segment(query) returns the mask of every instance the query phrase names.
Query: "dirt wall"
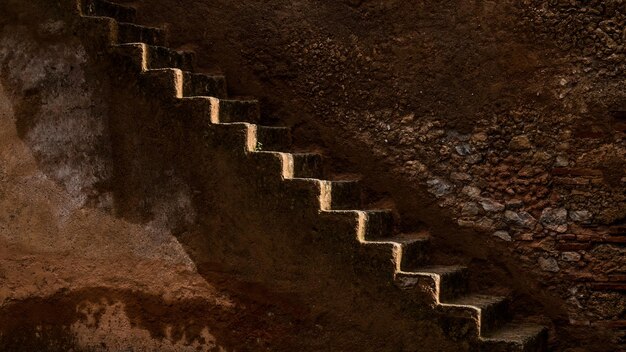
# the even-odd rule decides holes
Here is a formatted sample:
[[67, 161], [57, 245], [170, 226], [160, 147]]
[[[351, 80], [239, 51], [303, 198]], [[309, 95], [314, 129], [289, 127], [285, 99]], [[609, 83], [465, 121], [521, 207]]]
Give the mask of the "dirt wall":
[[[72, 18], [48, 2], [30, 3], [18, 2], [7, 8], [0, 6], [0, 268], [0, 351], [135, 351], [262, 350], [274, 345], [284, 346], [284, 336], [296, 336], [302, 325], [279, 301], [263, 291], [215, 273], [210, 283], [203, 277], [181, 244], [167, 227], [163, 207], [146, 223], [130, 222], [116, 215], [115, 189], [110, 185], [116, 170], [111, 140], [109, 111], [114, 102], [109, 100], [111, 87], [109, 75], [96, 60], [97, 55], [74, 34]], [[174, 206], [184, 206], [184, 197], [180, 199]]]

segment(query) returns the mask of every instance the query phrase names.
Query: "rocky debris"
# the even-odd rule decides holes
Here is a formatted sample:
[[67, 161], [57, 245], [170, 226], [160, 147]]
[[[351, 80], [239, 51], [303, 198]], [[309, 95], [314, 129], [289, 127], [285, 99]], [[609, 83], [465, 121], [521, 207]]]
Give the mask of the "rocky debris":
[[478, 204], [473, 202], [469, 202], [464, 204], [461, 212], [463, 216], [475, 216], [481, 213], [481, 209], [478, 205]]
[[426, 182], [429, 187], [429, 192], [430, 192], [437, 197], [441, 197], [447, 194], [451, 191], [453, 186], [451, 184], [444, 180], [440, 179], [432, 179]]
[[517, 212], [509, 210], [506, 210], [504, 214], [505, 218], [507, 222], [513, 225], [518, 226], [529, 229], [532, 229], [535, 225], [537, 221], [533, 216], [528, 213], [524, 211]]
[[579, 223], [589, 223], [592, 217], [592, 215], [589, 211], [583, 210], [579, 210], [577, 211], [571, 211], [569, 212], [569, 216], [571, 220]]
[[534, 239], [533, 234], [531, 233], [523, 233], [518, 236], [519, 240], [524, 241], [533, 241]]
[[510, 148], [517, 151], [524, 150], [532, 148], [532, 145], [528, 136], [524, 135], [520, 135], [522, 136], [516, 136], [512, 138], [509, 144], [509, 148]]
[[472, 154], [472, 149], [470, 145], [466, 143], [465, 143], [455, 146], [455, 149], [458, 154], [462, 156], [466, 156]]
[[488, 212], [499, 212], [504, 211], [505, 207], [504, 205], [493, 200], [488, 198], [483, 198], [480, 202], [481, 205], [484, 210]]
[[506, 231], [497, 231], [493, 233], [493, 237], [494, 236], [508, 242], [512, 241], [512, 239], [508, 232]]
[[542, 270], [548, 272], [558, 272], [561, 270], [560, 269], [557, 262], [554, 258], [549, 257], [547, 258], [543, 257], [539, 257], [538, 262], [541, 269]]
[[557, 167], [565, 167], [569, 165], [569, 161], [567, 157], [558, 155], [556, 158], [555, 165]]
[[539, 220], [547, 229], [561, 233], [567, 231], [567, 210], [563, 208], [547, 208], [543, 210]]
[[462, 189], [462, 193], [466, 195], [470, 198], [476, 198], [480, 196], [481, 192], [479, 188], [472, 186], [466, 186]]
[[580, 261], [582, 255], [576, 252], [564, 252], [562, 253], [561, 254], [561, 258], [563, 261], [572, 262], [576, 262]]

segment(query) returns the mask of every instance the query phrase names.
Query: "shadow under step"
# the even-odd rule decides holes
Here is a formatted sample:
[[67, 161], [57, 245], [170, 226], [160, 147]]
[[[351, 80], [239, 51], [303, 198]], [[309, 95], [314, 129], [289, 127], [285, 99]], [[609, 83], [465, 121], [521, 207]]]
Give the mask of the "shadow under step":
[[430, 250], [430, 239], [427, 235], [405, 234], [401, 234], [394, 237], [390, 240], [400, 243], [402, 248], [401, 261], [400, 266], [403, 271], [413, 271], [413, 269], [426, 265], [431, 257], [429, 256]]
[[360, 182], [357, 180], [334, 180], [330, 182], [330, 209], [337, 210], [342, 210], [357, 209], [361, 207], [361, 194], [362, 192]]
[[194, 73], [185, 71], [183, 75], [183, 95], [187, 97], [198, 96], [208, 96], [223, 99], [227, 97], [226, 77], [222, 75], [213, 75], [201, 73]]
[[323, 172], [322, 165], [322, 155], [315, 153], [292, 153], [293, 167], [292, 178], [309, 178], [322, 179]]
[[174, 50], [167, 47], [148, 45], [147, 58], [147, 64], [149, 69], [168, 68], [177, 68], [186, 71], [193, 71], [193, 63], [195, 54], [192, 52]]
[[136, 11], [134, 8], [127, 6], [102, 0], [84, 0], [82, 5], [83, 13], [88, 16], [95, 16], [110, 17], [122, 22], [136, 22]]
[[166, 31], [160, 28], [143, 26], [131, 23], [119, 22], [118, 25], [118, 43], [144, 43], [148, 45], [159, 46], [167, 46]]
[[394, 235], [394, 221], [393, 212], [388, 209], [381, 209], [379, 210], [366, 210], [365, 232], [364, 232], [365, 240], [370, 241], [387, 240], [392, 241], [391, 237]]
[[286, 152], [291, 148], [292, 140], [291, 129], [286, 127], [257, 126], [257, 140], [256, 151], [273, 151]]
[[176, 51], [166, 47], [147, 45], [143, 43], [128, 43], [124, 44], [117, 44], [112, 46], [112, 53], [120, 57], [137, 70], [142, 71], [149, 69], [155, 69], [176, 68], [185, 71], [193, 71], [193, 63], [195, 54], [191, 52], [181, 51]]
[[215, 122], [224, 123], [242, 122], [257, 123], [260, 119], [260, 106], [258, 100], [232, 99], [218, 99], [218, 104], [219, 104], [217, 116], [218, 120]]

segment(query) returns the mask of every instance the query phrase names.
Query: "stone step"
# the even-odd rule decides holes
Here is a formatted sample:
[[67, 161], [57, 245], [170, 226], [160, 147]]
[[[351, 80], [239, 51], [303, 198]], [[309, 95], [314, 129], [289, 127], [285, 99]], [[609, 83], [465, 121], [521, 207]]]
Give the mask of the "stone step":
[[293, 169], [292, 178], [310, 178], [321, 179], [323, 174], [322, 163], [322, 155], [315, 153], [295, 153], [291, 154], [293, 162]]
[[[476, 294], [471, 294], [458, 297], [452, 300], [440, 303], [437, 307], [437, 311], [445, 316], [443, 320], [448, 322], [447, 327], [454, 331], [453, 335], [458, 337], [462, 333], [468, 333], [476, 337], [489, 332], [502, 325], [510, 319], [508, 308], [510, 303], [506, 297]], [[450, 318], [461, 318], [454, 322]]]
[[136, 22], [136, 11], [134, 8], [127, 6], [102, 0], [84, 0], [82, 6], [83, 14], [89, 16], [97, 16], [110, 17], [122, 22]]
[[411, 271], [416, 268], [426, 265], [429, 261], [430, 239], [426, 236], [421, 235], [417, 236], [412, 234], [401, 234], [391, 239], [392, 241], [400, 243], [402, 250], [400, 267], [404, 271]]
[[187, 71], [193, 71], [193, 64], [195, 55], [193, 52], [183, 51], [177, 51], [167, 47], [148, 45], [147, 48], [147, 54], [146, 58], [147, 62], [147, 67], [151, 69], [166, 68], [176, 68]]
[[111, 52], [122, 59], [126, 63], [130, 65], [137, 70], [142, 71], [149, 69], [156, 69], [173, 68], [190, 71], [193, 71], [194, 53], [190, 52], [172, 50], [166, 47], [154, 46], [150, 46], [143, 43], [125, 43], [123, 44], [116, 44], [111, 46]]
[[86, 16], [81, 18], [79, 31], [89, 33], [90, 37], [90, 44], [98, 46], [102, 45], [107, 46], [117, 43], [117, 21], [109, 17], [98, 17]]
[[143, 26], [131, 23], [121, 22], [118, 25], [118, 43], [144, 43], [148, 45], [161, 46], [167, 46], [166, 31], [160, 28]]
[[542, 326], [526, 323], [510, 323], [503, 327], [483, 335], [481, 338], [481, 351], [488, 352], [542, 352], [547, 350], [547, 329]]
[[183, 88], [183, 94], [188, 97], [193, 96], [208, 96], [223, 99], [227, 97], [226, 77], [219, 75], [212, 75], [200, 73], [195, 73], [184, 71]]
[[292, 142], [291, 129], [284, 127], [279, 127], [257, 126], [256, 137], [257, 140], [256, 151], [288, 151], [291, 147]]
[[439, 265], [437, 266], [426, 266], [417, 268], [409, 272], [405, 271], [399, 272], [396, 276], [396, 284], [403, 289], [409, 289], [413, 286], [421, 282], [423, 278], [435, 278], [438, 283], [438, 294], [434, 298], [439, 302], [444, 301], [449, 301], [468, 293], [468, 287], [469, 273], [467, 268], [462, 266], [445, 266]]
[[147, 46], [142, 43], [130, 43], [126, 44], [115, 44], [111, 46], [111, 51], [115, 58], [121, 60], [120, 64], [126, 64], [131, 66], [132, 68], [141, 72], [147, 69]]
[[361, 206], [361, 186], [358, 180], [335, 180], [330, 182], [330, 209], [340, 210], [357, 209]]
[[383, 239], [388, 240], [394, 233], [394, 220], [392, 211], [388, 209], [382, 209], [380, 210], [369, 210], [365, 211], [366, 215], [364, 239], [368, 241], [375, 241]]
[[182, 98], [182, 70], [168, 68], [166, 69], [158, 69], [145, 71], [141, 74], [143, 83], [149, 87], [154, 95], [162, 99]]
[[214, 123], [223, 123], [242, 122], [257, 123], [260, 119], [260, 111], [259, 102], [256, 100], [232, 99], [218, 99], [218, 109], [213, 119]]

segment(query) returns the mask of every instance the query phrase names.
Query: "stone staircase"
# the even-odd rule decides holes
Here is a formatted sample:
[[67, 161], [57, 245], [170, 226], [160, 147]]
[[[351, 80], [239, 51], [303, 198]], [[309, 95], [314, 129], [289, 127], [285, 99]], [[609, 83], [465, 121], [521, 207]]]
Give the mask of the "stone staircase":
[[429, 239], [426, 235], [394, 233], [394, 218], [391, 210], [361, 210], [361, 189], [357, 180], [324, 181], [321, 155], [314, 153], [298, 153], [288, 152], [291, 148], [290, 128], [257, 125], [260, 115], [258, 100], [228, 99], [225, 76], [194, 73], [194, 53], [174, 50], [167, 47], [167, 36], [165, 30], [135, 24], [136, 12], [134, 8], [101, 0], [79, 0], [77, 7], [82, 23], [101, 34], [103, 43], [110, 54], [126, 63], [136, 71], [139, 81], [145, 83], [146, 89], [153, 89], [155, 98], [171, 101], [185, 114], [202, 119], [216, 126], [223, 126], [225, 131], [235, 129], [244, 131], [241, 148], [249, 155], [270, 165], [278, 164], [283, 182], [301, 181], [304, 186], [315, 190], [319, 196], [319, 217], [330, 216], [355, 220], [355, 237], [373, 262], [382, 263], [380, 269], [396, 287], [407, 295], [414, 294], [416, 290], [429, 299], [424, 308], [432, 311], [432, 315], [450, 336], [467, 339], [473, 350], [486, 351], [545, 351], [547, 347], [547, 328], [513, 319], [509, 311], [508, 298], [469, 292], [469, 275], [466, 267], [434, 265], [429, 261]]

